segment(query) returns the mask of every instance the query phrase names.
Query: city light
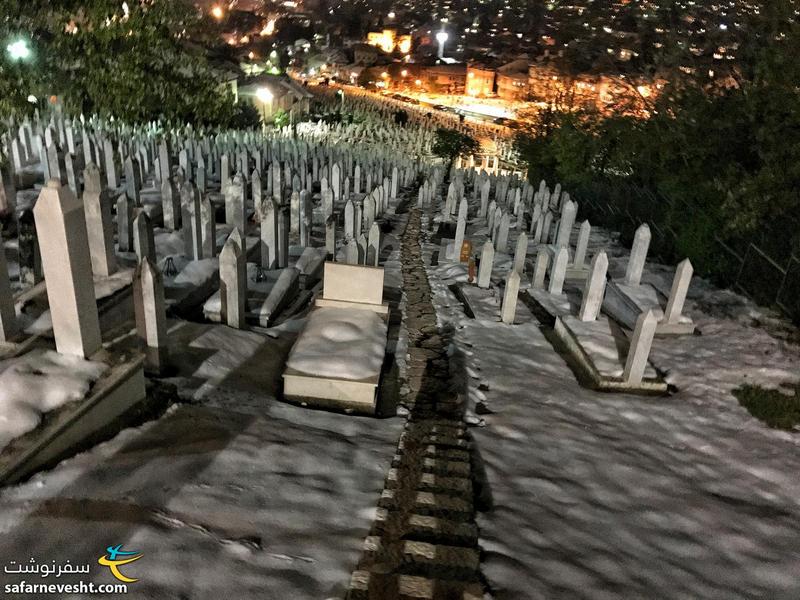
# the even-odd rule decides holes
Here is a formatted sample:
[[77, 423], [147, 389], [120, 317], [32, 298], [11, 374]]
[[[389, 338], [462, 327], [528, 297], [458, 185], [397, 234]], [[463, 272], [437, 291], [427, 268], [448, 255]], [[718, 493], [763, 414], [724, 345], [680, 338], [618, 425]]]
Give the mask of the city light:
[[27, 58], [31, 55], [31, 50], [26, 41], [24, 40], [18, 40], [7, 45], [7, 52], [12, 60], [23, 60]]
[[273, 94], [268, 88], [262, 87], [256, 90], [256, 96], [262, 103], [267, 104], [271, 103], [273, 99]]
[[269, 36], [273, 34], [275, 30], [275, 19], [270, 19], [267, 23], [265, 27], [261, 30], [260, 34], [263, 38], [263, 36]]
[[514, 118], [514, 113], [508, 109], [503, 107], [481, 104], [458, 104], [457, 108], [463, 111], [498, 118], [498, 117], [505, 118]]
[[401, 71], [401, 76], [403, 77], [407, 77], [408, 73], [408, 71], [404, 69], [404, 70]]
[[211, 8], [210, 14], [215, 18], [215, 19], [220, 20], [224, 17], [224, 11], [221, 6], [216, 5]]
[[449, 38], [447, 31], [441, 30], [436, 35], [436, 39], [439, 45], [439, 49], [438, 56], [440, 59], [444, 59], [444, 47], [446, 42]]

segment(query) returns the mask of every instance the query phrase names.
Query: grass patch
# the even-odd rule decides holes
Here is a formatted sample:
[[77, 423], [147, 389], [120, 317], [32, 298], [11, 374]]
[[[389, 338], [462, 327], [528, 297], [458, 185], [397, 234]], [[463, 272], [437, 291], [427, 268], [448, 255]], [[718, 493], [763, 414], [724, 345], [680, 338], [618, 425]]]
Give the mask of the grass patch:
[[770, 427], [785, 430], [793, 430], [800, 425], [800, 384], [784, 385], [782, 389], [768, 389], [755, 385], [746, 384], [732, 391], [734, 395], [742, 405], [749, 411], [751, 415], [760, 420]]

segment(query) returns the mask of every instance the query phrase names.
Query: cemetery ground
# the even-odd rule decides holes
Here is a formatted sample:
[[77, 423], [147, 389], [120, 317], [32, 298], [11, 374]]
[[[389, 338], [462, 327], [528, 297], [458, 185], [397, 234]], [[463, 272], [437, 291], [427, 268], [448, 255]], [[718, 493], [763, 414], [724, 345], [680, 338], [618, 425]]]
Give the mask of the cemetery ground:
[[[736, 399], [799, 382], [797, 331], [766, 310], [692, 275], [689, 262], [669, 267], [647, 260], [649, 229], [641, 227], [631, 252], [617, 244], [614, 234], [577, 221], [578, 203], [489, 163], [461, 162], [449, 172], [427, 156], [435, 124], [389, 125], [389, 114], [361, 98], [362, 124], [307, 124], [261, 137], [234, 131], [207, 138], [190, 131], [157, 134], [54, 119], [22, 124], [10, 137], [27, 158], [15, 174], [19, 230], [4, 241], [9, 279], [0, 278], [0, 309], [16, 306], [15, 318], [0, 310], [0, 324], [15, 355], [0, 361], [0, 440], [13, 450], [101, 385], [102, 369], [128, 365], [137, 375], [136, 349], [145, 348], [148, 400], [70, 453], [0, 487], [0, 555], [5, 563], [88, 563], [93, 583], [116, 582], [97, 560], [116, 544], [143, 555], [131, 566], [127, 597], [148, 599], [277, 598], [421, 599], [620, 598], [797, 598], [800, 594], [800, 437], [788, 407], [770, 428]], [[329, 397], [287, 397], [283, 390], [290, 365], [317, 365], [311, 347], [332, 335], [319, 372], [304, 373], [328, 382]], [[345, 383], [370, 384], [378, 345], [377, 405], [329, 404]], [[86, 155], [80, 195], [89, 239], [82, 249], [73, 244], [75, 171], [66, 166]], [[335, 311], [349, 316], [355, 302], [363, 317], [308, 336], [310, 319]], [[45, 276], [42, 282], [27, 220], [33, 202]], [[95, 352], [67, 351], [66, 343], [92, 346], [92, 316], [99, 321]], [[458, 251], [466, 240], [481, 260], [475, 273]], [[76, 302], [79, 282], [94, 289], [96, 302]], [[5, 570], [2, 585], [20, 582]], [[23, 414], [25, 395], [37, 411]], [[561, 322], [573, 336], [557, 334]], [[29, 424], [21, 434], [10, 425]]]

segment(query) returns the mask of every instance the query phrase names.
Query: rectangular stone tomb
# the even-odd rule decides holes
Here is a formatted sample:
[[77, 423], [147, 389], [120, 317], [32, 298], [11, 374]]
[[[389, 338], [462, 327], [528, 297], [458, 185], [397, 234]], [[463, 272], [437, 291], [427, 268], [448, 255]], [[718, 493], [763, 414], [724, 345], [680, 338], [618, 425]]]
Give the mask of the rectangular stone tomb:
[[384, 269], [329, 262], [325, 264], [323, 298], [318, 298], [305, 326], [290, 353], [284, 373], [284, 397], [317, 406], [350, 409], [369, 414], [375, 413], [387, 339], [388, 305], [382, 301]]
[[48, 412], [37, 427], [10, 441], [0, 452], [0, 485], [9, 485], [26, 479], [40, 470], [47, 468], [85, 448], [87, 440], [97, 440], [97, 436], [109, 438], [125, 426], [125, 415], [130, 414], [136, 405], [146, 399], [145, 381], [142, 355], [137, 355], [120, 363], [102, 349], [89, 359], [111, 365], [100, 375], [83, 399], [72, 400]]
[[623, 376], [627, 355], [628, 340], [621, 330], [614, 331], [612, 322], [606, 317], [601, 315], [594, 321], [584, 322], [572, 315], [563, 315], [555, 319], [554, 331], [573, 359], [575, 365], [593, 388], [603, 391], [612, 391], [651, 394], [662, 394], [667, 392], [668, 386], [649, 363], [645, 366], [644, 376], [641, 382], [633, 384], [625, 381]]
[[544, 313], [537, 311], [537, 315], [545, 316], [545, 314], [550, 317], [544, 319], [548, 324], [552, 324], [551, 319], [575, 313], [580, 303], [580, 297], [571, 293], [551, 294], [545, 289], [530, 288], [526, 290], [528, 296], [543, 309]]
[[[0, 343], [0, 359], [6, 359], [23, 354], [31, 347], [36, 345], [38, 337], [51, 335], [52, 329], [51, 317], [48, 307], [46, 281], [42, 281], [34, 286], [22, 292], [13, 299], [19, 314], [24, 313], [31, 322], [25, 329], [21, 331], [13, 342]], [[120, 319], [132, 311], [133, 305], [131, 283], [134, 269], [122, 269], [107, 277], [95, 275], [93, 279], [95, 297], [101, 329], [106, 330], [112, 328], [120, 323]]]
[[566, 269], [565, 278], [567, 280], [583, 281], [587, 279], [590, 271], [589, 265], [587, 264], [581, 266], [577, 266], [573, 264], [569, 264]]
[[695, 325], [690, 317], [680, 314], [675, 321], [670, 323], [665, 320], [663, 306], [657, 290], [651, 284], [628, 285], [619, 280], [608, 282], [602, 307], [603, 311], [628, 329], [633, 330], [639, 314], [652, 309], [658, 320], [656, 335], [691, 335], [695, 329]]
[[324, 270], [323, 291], [323, 297], [316, 300], [316, 307], [362, 308], [385, 314], [388, 313], [388, 303], [383, 303], [384, 268], [330, 262], [326, 262]]
[[345, 408], [371, 414], [375, 412], [387, 337], [387, 324], [384, 316], [373, 311], [356, 308], [317, 308], [310, 313], [306, 326], [291, 351], [283, 376], [285, 397], [315, 405]]

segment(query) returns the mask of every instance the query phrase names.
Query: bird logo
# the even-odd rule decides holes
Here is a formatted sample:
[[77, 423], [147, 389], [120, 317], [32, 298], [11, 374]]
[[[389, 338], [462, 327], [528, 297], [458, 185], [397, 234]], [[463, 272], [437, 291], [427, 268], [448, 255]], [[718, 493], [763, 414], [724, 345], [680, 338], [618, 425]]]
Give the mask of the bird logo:
[[127, 583], [132, 583], [138, 581], [138, 579], [127, 577], [120, 572], [119, 567], [133, 562], [141, 558], [143, 554], [137, 551], [123, 551], [121, 544], [114, 547], [110, 546], [106, 548], [106, 553], [98, 559], [98, 563], [109, 568], [114, 577], [120, 581]]

